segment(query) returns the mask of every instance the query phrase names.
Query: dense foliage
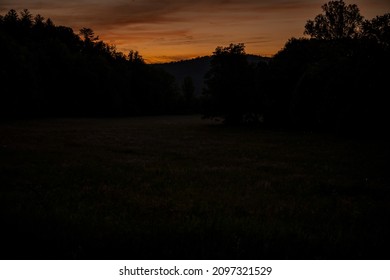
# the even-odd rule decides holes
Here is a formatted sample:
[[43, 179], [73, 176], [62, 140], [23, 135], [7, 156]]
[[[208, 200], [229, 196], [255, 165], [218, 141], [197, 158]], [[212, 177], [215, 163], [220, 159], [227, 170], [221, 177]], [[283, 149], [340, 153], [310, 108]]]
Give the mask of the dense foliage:
[[306, 24], [304, 33], [314, 38], [331, 40], [333, 39], [352, 38], [356, 38], [363, 23], [363, 18], [360, 14], [359, 8], [354, 4], [347, 5], [344, 1], [330, 1], [322, 6], [323, 13], [316, 16], [314, 20], [308, 20]]
[[323, 7], [325, 13], [316, 17], [314, 21], [308, 21], [305, 32], [312, 38], [292, 38], [286, 44], [268, 63], [264, 62], [258, 63], [256, 67], [251, 67], [246, 59], [244, 46], [240, 44], [217, 48], [213, 55], [211, 68], [206, 78], [206, 116], [213, 118], [222, 118], [227, 122], [261, 122], [267, 126], [303, 128], [312, 130], [321, 129], [344, 131], [372, 131], [385, 132], [390, 118], [387, 108], [388, 83], [390, 56], [390, 14], [376, 17], [370, 21], [362, 18], [356, 5], [347, 5], [342, 1], [331, 1]]
[[245, 44], [231, 44], [226, 47], [217, 47], [210, 59], [209, 69], [204, 80], [204, 88], [201, 103], [197, 90], [201, 81], [196, 76], [187, 75], [199, 69], [206, 73], [205, 64], [200, 68], [190, 61], [185, 63], [187, 72], [171, 63], [168, 68], [175, 68], [177, 80], [160, 67], [147, 65], [138, 52], [131, 51], [127, 56], [100, 40], [90, 28], [83, 28], [76, 35], [70, 27], [57, 26], [50, 20], [39, 15], [33, 16], [27, 9], [18, 14], [14, 9], [0, 17], [0, 77], [2, 86], [0, 94], [0, 115], [5, 117], [56, 116], [113, 116], [174, 113], [199, 113], [200, 103], [205, 117], [221, 119], [227, 124], [258, 123], [273, 127], [289, 127], [313, 130], [320, 129], [344, 131], [385, 131], [390, 118], [387, 108], [387, 99], [390, 56], [390, 12], [366, 21], [356, 5], [348, 5], [341, 1], [331, 1], [322, 6], [323, 13], [306, 22], [304, 33], [310, 38], [291, 38], [282, 49], [271, 59], [261, 59], [253, 63], [245, 52]]
[[145, 64], [141, 56], [136, 52], [131, 51], [128, 56], [116, 51], [114, 47], [107, 44], [100, 40], [89, 27], [80, 30], [80, 34], [75, 34], [71, 28], [62, 26], [57, 26], [49, 19], [45, 20], [41, 15], [33, 16], [27, 9], [18, 14], [15, 10], [11, 10], [0, 18], [0, 76], [2, 88], [0, 95], [0, 115], [8, 117], [52, 116], [101, 116], [170, 113], [176, 111], [179, 100], [179, 95], [173, 77], [162, 71]]
[[389, 42], [390, 28], [389, 13], [370, 20], [364, 20], [356, 5], [347, 5], [342, 1], [331, 1], [323, 6], [324, 14], [318, 15], [314, 21], [308, 21], [305, 32], [312, 38], [291, 39], [287, 42], [283, 50], [276, 54], [271, 64], [272, 90], [269, 94], [273, 106], [269, 110], [272, 114], [271, 119], [277, 117], [284, 125], [288, 121], [290, 125], [313, 129], [320, 129], [364, 131], [370, 130], [383, 131], [390, 119], [386, 106], [387, 102], [388, 83], [390, 55]]
[[252, 113], [252, 106], [257, 103], [255, 99], [256, 95], [253, 87], [254, 83], [253, 69], [247, 60], [243, 44], [232, 44], [226, 48], [218, 47], [215, 51], [211, 61], [211, 69], [206, 75], [206, 87], [205, 94], [207, 99], [206, 108], [206, 114], [210, 117], [223, 117], [226, 123], [240, 123], [244, 121], [244, 118]]

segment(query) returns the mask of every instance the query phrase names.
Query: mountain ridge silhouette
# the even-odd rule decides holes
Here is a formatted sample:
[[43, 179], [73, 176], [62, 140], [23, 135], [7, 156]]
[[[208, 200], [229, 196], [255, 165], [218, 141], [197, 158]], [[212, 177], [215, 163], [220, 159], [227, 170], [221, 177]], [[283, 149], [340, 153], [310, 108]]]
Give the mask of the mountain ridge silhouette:
[[[150, 64], [156, 67], [161, 68], [170, 74], [174, 76], [176, 80], [179, 87], [183, 84], [184, 79], [187, 77], [191, 77], [195, 88], [194, 96], [201, 96], [204, 85], [204, 77], [210, 68], [210, 62], [212, 58], [211, 56], [202, 56], [191, 59], [176, 61], [164, 63]], [[247, 54], [247, 56], [249, 63], [255, 64], [261, 61], [265, 61], [267, 62], [271, 60], [271, 58], [257, 55]]]

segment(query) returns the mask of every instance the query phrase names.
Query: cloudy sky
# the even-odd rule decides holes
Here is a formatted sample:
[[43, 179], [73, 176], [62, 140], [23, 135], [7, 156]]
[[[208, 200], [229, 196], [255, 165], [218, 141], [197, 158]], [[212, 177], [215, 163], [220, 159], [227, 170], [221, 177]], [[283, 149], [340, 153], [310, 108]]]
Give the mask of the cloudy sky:
[[[126, 53], [130, 50], [137, 50], [149, 63], [177, 60], [211, 54], [217, 46], [225, 46], [231, 43], [245, 43], [247, 53], [271, 56], [281, 49], [286, 41], [290, 38], [303, 36], [304, 26], [308, 19], [313, 19], [318, 14], [322, 12], [321, 6], [328, 1], [322, 0], [0, 0], [0, 13], [4, 14], [10, 9], [21, 10], [27, 8], [34, 14], [40, 14], [46, 18], [50, 17], [56, 25], [63, 25], [72, 27], [76, 33], [83, 27], [91, 27], [103, 41], [116, 45], [119, 51]], [[390, 12], [390, 0], [346, 0], [348, 4], [357, 4], [363, 16], [368, 19]]]

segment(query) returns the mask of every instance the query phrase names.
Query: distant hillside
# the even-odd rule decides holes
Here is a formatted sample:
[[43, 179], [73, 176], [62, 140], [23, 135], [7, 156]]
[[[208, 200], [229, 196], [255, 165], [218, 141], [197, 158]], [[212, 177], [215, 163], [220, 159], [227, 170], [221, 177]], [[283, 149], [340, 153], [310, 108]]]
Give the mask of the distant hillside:
[[[188, 60], [159, 64], [153, 64], [153, 66], [161, 68], [175, 77], [178, 85], [181, 86], [183, 82], [185, 77], [191, 77], [193, 81], [195, 88], [195, 95], [200, 96], [202, 92], [204, 85], [204, 76], [208, 71], [210, 67], [211, 56], [205, 56]], [[269, 61], [270, 58], [263, 57], [254, 55], [248, 55], [248, 59], [250, 63], [257, 63], [260, 61]]]

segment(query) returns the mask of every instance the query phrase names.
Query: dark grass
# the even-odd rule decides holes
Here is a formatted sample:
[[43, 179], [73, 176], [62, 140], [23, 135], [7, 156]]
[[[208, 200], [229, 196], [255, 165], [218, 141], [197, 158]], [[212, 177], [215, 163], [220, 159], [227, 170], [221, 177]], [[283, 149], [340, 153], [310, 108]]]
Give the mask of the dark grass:
[[388, 259], [390, 244], [390, 195], [389, 148], [386, 142], [379, 139], [362, 140], [326, 134], [263, 130], [256, 128], [220, 126], [196, 117], [153, 117], [122, 119], [77, 119], [14, 121], [0, 123], [0, 194], [2, 247], [0, 253], [2, 259]]

